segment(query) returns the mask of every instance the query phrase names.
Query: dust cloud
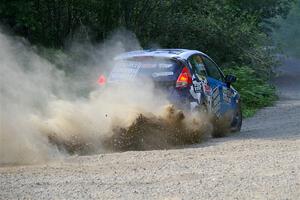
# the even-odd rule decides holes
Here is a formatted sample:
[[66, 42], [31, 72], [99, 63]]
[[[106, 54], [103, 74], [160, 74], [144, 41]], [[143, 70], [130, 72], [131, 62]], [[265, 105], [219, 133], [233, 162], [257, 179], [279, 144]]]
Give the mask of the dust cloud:
[[[168, 148], [188, 143], [197, 143], [203, 135], [212, 131], [212, 127], [206, 117], [187, 115], [170, 104], [164, 94], [156, 90], [152, 81], [144, 81], [140, 84], [125, 84], [111, 88], [100, 88], [96, 83], [98, 76], [114, 65], [113, 57], [122, 52], [134, 49], [140, 49], [138, 42], [134, 36], [118, 32], [104, 43], [99, 45], [75, 42], [69, 45], [69, 52], [78, 57], [70, 57], [66, 54], [54, 54], [50, 59], [46, 59], [37, 53], [38, 49], [31, 46], [25, 41], [20, 38], [10, 37], [0, 31], [0, 68], [1, 72], [0, 87], [0, 118], [1, 122], [0, 137], [0, 165], [9, 164], [34, 164], [62, 158], [71, 154], [78, 154], [82, 155], [118, 151], [155, 149]], [[71, 67], [61, 69], [61, 65]]]

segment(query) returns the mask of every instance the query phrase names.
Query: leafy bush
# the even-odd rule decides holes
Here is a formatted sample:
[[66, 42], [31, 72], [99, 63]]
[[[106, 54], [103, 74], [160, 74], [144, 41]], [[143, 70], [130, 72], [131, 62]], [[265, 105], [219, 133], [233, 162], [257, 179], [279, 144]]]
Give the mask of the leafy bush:
[[275, 100], [277, 99], [275, 87], [270, 84], [264, 77], [265, 76], [259, 74], [251, 68], [247, 66], [238, 67], [228, 68], [224, 69], [225, 74], [234, 74], [237, 78], [237, 82], [232, 85], [238, 90], [241, 96], [242, 102], [243, 114], [245, 117], [249, 117], [255, 114], [256, 110], [260, 108], [272, 105]]

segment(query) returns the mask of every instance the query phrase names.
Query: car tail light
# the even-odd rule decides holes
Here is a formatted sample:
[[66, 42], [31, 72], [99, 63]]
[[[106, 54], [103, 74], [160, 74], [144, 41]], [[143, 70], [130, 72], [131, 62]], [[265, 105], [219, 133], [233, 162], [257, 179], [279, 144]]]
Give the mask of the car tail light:
[[176, 86], [177, 88], [181, 88], [189, 86], [191, 83], [192, 85], [192, 79], [191, 74], [188, 68], [186, 67], [184, 67], [176, 82]]
[[104, 86], [106, 83], [106, 77], [104, 75], [100, 75], [97, 81], [97, 82], [100, 86]]

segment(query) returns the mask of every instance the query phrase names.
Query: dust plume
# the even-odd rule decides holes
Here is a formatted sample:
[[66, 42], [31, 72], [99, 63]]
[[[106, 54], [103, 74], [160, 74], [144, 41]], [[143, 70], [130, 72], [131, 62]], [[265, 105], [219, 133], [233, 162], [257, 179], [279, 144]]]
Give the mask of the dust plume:
[[[119, 53], [134, 49], [141, 49], [134, 36], [118, 32], [103, 44], [93, 46], [87, 43], [80, 44], [76, 42], [70, 45], [69, 50], [74, 57], [69, 57], [68, 53], [56, 54], [46, 59], [36, 53], [37, 48], [31, 46], [25, 41], [19, 38], [9, 37], [0, 31], [0, 64], [1, 76], [0, 83], [1, 87], [0, 94], [0, 118], [1, 122], [0, 137], [0, 164], [29, 164], [45, 162], [54, 159], [59, 159], [71, 154], [92, 154], [112, 151], [139, 150], [163, 148], [168, 148], [183, 144], [199, 142], [201, 135], [212, 132], [212, 127], [206, 117], [187, 115], [169, 104], [166, 96], [155, 88], [151, 80], [138, 81], [134, 84], [125, 84], [111, 88], [99, 88], [96, 84], [97, 77], [115, 64], [112, 58]], [[62, 70], [60, 66], [69, 66]]]
[[31, 116], [35, 114], [40, 115], [49, 101], [54, 101], [60, 91], [59, 89], [63, 83], [64, 72], [55, 69], [50, 63], [36, 55], [32, 50], [28, 49], [22, 40], [15, 40], [6, 36], [0, 32], [0, 67], [1, 72], [0, 87], [0, 99], [1, 103], [0, 114], [1, 127], [0, 138], [0, 163], [33, 163], [59, 156], [59, 153], [56, 148], [47, 142], [47, 137], [39, 133], [35, 126], [30, 121]]

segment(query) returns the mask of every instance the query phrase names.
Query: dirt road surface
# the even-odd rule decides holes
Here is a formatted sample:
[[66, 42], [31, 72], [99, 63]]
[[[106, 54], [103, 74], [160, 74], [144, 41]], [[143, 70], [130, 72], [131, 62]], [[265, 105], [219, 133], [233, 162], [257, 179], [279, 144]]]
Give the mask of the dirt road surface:
[[219, 139], [212, 139], [201, 144], [173, 150], [163, 150], [139, 152], [130, 152], [78, 157], [72, 157], [62, 160], [41, 165], [8, 167], [4, 166], [0, 167], [0, 199], [139, 199], [300, 199], [300, 193], [300, 60], [289, 59], [282, 70], [282, 75], [274, 81], [280, 89], [280, 99], [274, 107], [270, 107], [259, 111], [255, 117], [246, 120], [241, 133]]

